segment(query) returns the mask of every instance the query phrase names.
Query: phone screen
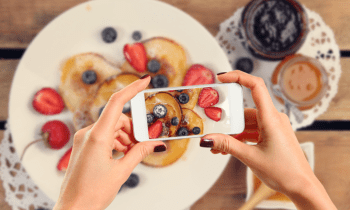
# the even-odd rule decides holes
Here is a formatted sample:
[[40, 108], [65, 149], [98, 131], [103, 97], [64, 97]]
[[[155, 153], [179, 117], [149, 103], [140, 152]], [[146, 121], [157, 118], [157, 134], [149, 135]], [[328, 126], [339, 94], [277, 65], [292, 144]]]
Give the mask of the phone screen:
[[204, 85], [175, 88], [172, 89], [168, 88], [160, 90], [148, 90], [143, 92], [143, 97], [146, 117], [138, 118], [145, 120], [142, 124], [147, 125], [148, 133], [148, 139], [176, 139], [201, 136], [211, 133], [222, 133], [229, 134], [238, 133], [243, 131], [242, 126], [244, 127], [243, 101], [241, 86], [233, 83], [228, 84], [217, 84], [202, 86]]

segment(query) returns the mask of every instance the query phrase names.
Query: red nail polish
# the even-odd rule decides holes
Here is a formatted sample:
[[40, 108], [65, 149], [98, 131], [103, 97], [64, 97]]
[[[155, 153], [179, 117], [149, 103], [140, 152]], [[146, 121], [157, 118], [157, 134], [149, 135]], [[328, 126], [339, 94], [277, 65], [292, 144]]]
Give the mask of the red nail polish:
[[144, 75], [139, 79], [144, 79], [150, 76], [151, 75], [146, 74]]
[[208, 147], [209, 148], [214, 146], [214, 141], [210, 139], [201, 139], [200, 144], [201, 147]]
[[166, 151], [166, 149], [165, 145], [159, 145], [154, 148], [154, 152], [162, 152]]

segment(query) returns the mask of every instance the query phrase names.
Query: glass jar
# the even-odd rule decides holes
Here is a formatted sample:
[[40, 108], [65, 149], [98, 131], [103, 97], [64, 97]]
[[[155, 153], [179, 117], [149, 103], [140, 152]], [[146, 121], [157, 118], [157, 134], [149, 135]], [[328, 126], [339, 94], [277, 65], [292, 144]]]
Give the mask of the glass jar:
[[241, 28], [241, 33], [245, 40], [243, 43], [244, 47], [248, 49], [255, 57], [267, 60], [280, 60], [289, 55], [296, 53], [300, 48], [306, 39], [308, 32], [308, 21], [306, 12], [298, 2], [294, 0], [253, 0], [247, 4], [243, 11], [240, 24]]

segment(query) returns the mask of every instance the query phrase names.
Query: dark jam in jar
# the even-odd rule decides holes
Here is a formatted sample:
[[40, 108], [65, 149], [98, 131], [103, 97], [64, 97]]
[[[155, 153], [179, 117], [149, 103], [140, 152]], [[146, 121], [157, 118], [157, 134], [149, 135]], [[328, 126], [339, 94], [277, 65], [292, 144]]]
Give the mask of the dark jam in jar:
[[243, 30], [243, 34], [247, 41], [246, 43], [248, 48], [256, 57], [271, 60], [278, 60], [282, 59], [288, 55], [293, 54], [299, 49], [305, 40], [308, 31], [307, 26], [307, 19], [306, 14], [300, 4], [293, 0], [253, 0], [246, 6], [242, 15], [241, 25]]
[[301, 31], [301, 23], [299, 19], [296, 11], [288, 2], [275, 0], [277, 1], [272, 1], [264, 2], [258, 6], [253, 16], [254, 18], [254, 34], [258, 41], [269, 51], [276, 51], [274, 52], [285, 50], [291, 47], [296, 41]]

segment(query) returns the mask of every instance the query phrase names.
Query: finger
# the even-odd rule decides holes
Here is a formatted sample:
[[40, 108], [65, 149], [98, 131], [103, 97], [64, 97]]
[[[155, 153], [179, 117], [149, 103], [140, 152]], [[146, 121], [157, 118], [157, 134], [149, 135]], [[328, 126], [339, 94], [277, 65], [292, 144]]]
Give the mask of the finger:
[[136, 81], [119, 91], [113, 94], [110, 98], [96, 124], [96, 130], [101, 130], [102, 134], [106, 133], [106, 129], [114, 132], [115, 127], [122, 113], [123, 105], [124, 107], [125, 103], [132, 99], [135, 95], [146, 88], [149, 84], [150, 80], [150, 76], [145, 77]]
[[128, 134], [121, 130], [119, 130], [116, 134], [115, 138], [122, 144], [125, 146], [128, 146], [133, 143], [130, 138]]
[[244, 142], [246, 141], [258, 143], [260, 142], [259, 136], [260, 138], [260, 136], [258, 131], [250, 132], [245, 131], [240, 134], [233, 136], [231, 136], [238, 140]]
[[161, 141], [148, 141], [144, 142], [141, 142], [136, 144], [127, 152], [123, 158], [119, 159], [118, 163], [116, 166], [124, 169], [126, 174], [127, 173], [131, 173], [134, 168], [145, 158], [150, 154], [154, 152], [157, 147], [162, 145], [166, 148], [165, 144]]
[[124, 114], [121, 114], [118, 122], [117, 123], [116, 127], [115, 128], [116, 131], [121, 130], [122, 130], [127, 133], [129, 134], [133, 133], [132, 126], [132, 120]]
[[222, 152], [219, 152], [221, 151], [214, 149], [209, 150], [214, 154], [218, 154]]
[[217, 76], [219, 81], [223, 82], [224, 83], [230, 83], [235, 82], [240, 84], [250, 89], [252, 94], [253, 99], [259, 113], [266, 113], [267, 115], [268, 116], [274, 112], [278, 112], [277, 111], [274, 106], [271, 98], [267, 88], [262, 78], [254, 76], [238, 70], [236, 70], [228, 73], [222, 74]]
[[200, 146], [210, 147], [215, 150], [226, 153], [230, 154], [241, 160], [247, 158], [251, 152], [250, 152], [253, 148], [248, 145], [244, 144], [246, 143], [241, 142], [234, 138], [228, 135], [222, 134], [208, 134], [201, 138]]
[[119, 152], [123, 152], [123, 153], [127, 151], [128, 149], [128, 147], [124, 145], [119, 141], [118, 140], [114, 140], [113, 147], [113, 149], [118, 151]]

